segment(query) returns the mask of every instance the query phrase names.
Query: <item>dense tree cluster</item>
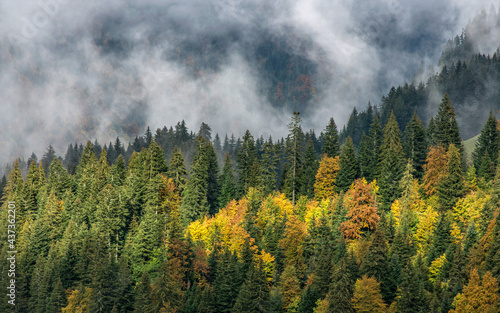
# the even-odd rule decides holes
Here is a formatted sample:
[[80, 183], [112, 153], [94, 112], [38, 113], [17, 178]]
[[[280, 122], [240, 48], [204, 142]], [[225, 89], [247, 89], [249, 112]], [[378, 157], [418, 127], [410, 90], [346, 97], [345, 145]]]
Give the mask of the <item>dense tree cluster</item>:
[[[343, 144], [333, 118], [318, 138], [313, 131], [303, 132], [298, 112], [292, 117], [287, 138], [278, 140], [256, 138], [248, 131], [240, 138], [226, 136], [222, 144], [218, 135], [212, 137], [210, 126], [203, 123], [197, 133], [189, 132], [182, 121], [175, 130], [159, 129], [154, 136], [149, 129], [125, 148], [119, 140], [102, 147], [97, 141], [84, 145], [70, 144], [65, 157], [61, 159], [50, 146], [40, 161], [33, 153], [28, 166], [16, 160], [9, 175], [2, 180], [3, 191], [0, 225], [5, 230], [8, 222], [8, 201], [16, 202], [16, 264], [17, 312], [234, 312], [428, 312], [497, 312], [499, 308], [498, 280], [500, 276], [500, 215], [498, 210], [500, 190], [500, 169], [497, 158], [500, 137], [495, 116], [490, 112], [470, 162], [466, 162], [451, 100], [444, 94], [438, 113], [426, 129], [415, 113], [401, 133], [397, 113], [392, 112], [387, 119], [374, 113], [370, 128], [357, 145], [347, 136]], [[7, 233], [0, 234], [0, 253], [5, 261], [9, 250]], [[0, 311], [7, 312], [12, 309], [5, 299], [0, 304]], [[0, 272], [6, 273], [8, 262], [1, 262]], [[0, 286], [6, 290], [8, 280], [3, 278]]]

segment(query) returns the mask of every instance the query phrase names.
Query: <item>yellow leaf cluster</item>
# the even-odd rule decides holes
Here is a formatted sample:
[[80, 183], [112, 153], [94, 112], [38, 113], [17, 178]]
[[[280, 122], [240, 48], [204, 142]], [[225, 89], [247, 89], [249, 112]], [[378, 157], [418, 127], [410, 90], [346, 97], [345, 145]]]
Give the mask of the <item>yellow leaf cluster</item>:
[[441, 271], [442, 266], [445, 264], [446, 259], [446, 255], [444, 254], [442, 255], [431, 262], [431, 266], [429, 268], [429, 279], [433, 284], [439, 275]]
[[416, 232], [414, 236], [417, 244], [417, 248], [418, 252], [425, 254], [428, 250], [432, 239], [432, 235], [437, 224], [438, 213], [432, 206], [428, 206], [426, 210], [422, 213], [419, 219]]
[[340, 168], [339, 156], [329, 157], [325, 154], [321, 159], [318, 171], [316, 175], [316, 180], [314, 186], [315, 193], [316, 199], [323, 199], [333, 197], [335, 194], [335, 187], [334, 183]]

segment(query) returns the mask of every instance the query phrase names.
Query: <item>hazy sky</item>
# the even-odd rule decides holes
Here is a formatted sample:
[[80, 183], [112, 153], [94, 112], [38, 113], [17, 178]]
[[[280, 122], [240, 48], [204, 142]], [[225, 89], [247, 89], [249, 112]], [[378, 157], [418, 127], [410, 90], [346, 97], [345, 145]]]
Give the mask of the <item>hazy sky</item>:
[[[1, 159], [12, 155], [28, 157], [33, 150], [41, 157], [48, 144], [54, 145], [58, 154], [63, 155], [69, 142], [99, 139], [101, 143], [108, 142], [124, 131], [143, 133], [146, 124], [154, 128], [173, 125], [184, 118], [189, 128], [196, 132], [202, 120], [212, 126], [214, 133], [224, 134], [234, 132], [238, 137], [248, 128], [255, 135], [283, 136], [291, 113], [273, 108], [262, 90], [262, 75], [256, 69], [256, 60], [252, 60], [253, 46], [265, 35], [285, 37], [287, 49], [318, 66], [318, 97], [308, 110], [303, 128], [315, 128], [318, 133], [324, 128], [330, 117], [334, 117], [340, 127], [345, 123], [353, 107], [363, 109], [370, 100], [375, 105], [391, 86], [413, 81], [418, 70], [425, 75], [438, 70], [437, 62], [446, 41], [460, 32], [470, 19], [481, 10], [490, 10], [491, 1], [388, 0], [364, 1], [307, 0], [273, 1], [246, 0], [118, 1], [23, 0], [0, 2], [0, 94], [2, 131], [0, 137]], [[187, 61], [174, 58], [186, 49], [204, 48], [193, 56], [193, 63], [203, 65], [195, 76]], [[210, 50], [210, 42], [217, 42], [219, 50]], [[478, 45], [484, 50], [495, 49], [490, 45]], [[117, 129], [115, 125], [127, 125], [127, 130]]]

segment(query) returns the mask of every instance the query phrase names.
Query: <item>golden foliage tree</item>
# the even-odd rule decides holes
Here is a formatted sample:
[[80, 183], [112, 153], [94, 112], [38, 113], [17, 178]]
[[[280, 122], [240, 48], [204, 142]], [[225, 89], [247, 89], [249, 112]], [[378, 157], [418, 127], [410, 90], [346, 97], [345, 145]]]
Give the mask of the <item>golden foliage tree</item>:
[[429, 150], [424, 167], [425, 172], [424, 179], [424, 190], [427, 195], [431, 196], [437, 193], [437, 189], [438, 185], [441, 181], [446, 175], [446, 169], [448, 161], [448, 157], [445, 149], [441, 146], [432, 146]]
[[340, 229], [346, 239], [355, 239], [360, 238], [363, 232], [373, 231], [377, 226], [380, 218], [377, 213], [377, 208], [375, 199], [373, 193], [373, 188], [372, 184], [368, 184], [364, 178], [362, 179], [357, 179], [353, 185], [348, 191], [345, 196], [346, 202], [348, 208], [347, 221], [341, 224]]
[[383, 301], [380, 290], [380, 284], [375, 278], [364, 275], [362, 278], [357, 280], [355, 284], [355, 290], [351, 301], [353, 305], [353, 307], [357, 313], [382, 313], [386, 312], [386, 303]]
[[473, 269], [470, 276], [469, 283], [464, 288], [462, 293], [457, 295], [454, 301], [455, 309], [450, 311], [450, 313], [491, 313], [498, 312], [499, 306], [498, 300], [499, 300], [497, 279], [493, 277], [491, 273], [488, 271], [484, 274], [482, 282], [476, 269]]
[[316, 175], [316, 180], [314, 186], [315, 193], [316, 199], [323, 199], [333, 197], [335, 193], [335, 187], [334, 183], [340, 168], [339, 157], [340, 156], [330, 157], [325, 154], [321, 159], [318, 171]]

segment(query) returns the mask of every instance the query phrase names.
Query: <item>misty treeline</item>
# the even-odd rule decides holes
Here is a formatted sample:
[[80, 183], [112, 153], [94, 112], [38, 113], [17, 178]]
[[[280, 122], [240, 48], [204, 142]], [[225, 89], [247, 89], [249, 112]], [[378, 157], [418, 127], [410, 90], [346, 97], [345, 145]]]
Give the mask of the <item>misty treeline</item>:
[[[360, 144], [363, 133], [368, 134], [374, 112], [378, 115], [381, 122], [385, 124], [394, 110], [401, 132], [410, 120], [414, 112], [427, 124], [429, 117], [435, 115], [435, 105], [442, 94], [447, 93], [453, 101], [461, 131], [462, 138], [466, 139], [476, 136], [490, 109], [496, 112], [500, 109], [500, 54], [498, 43], [499, 32], [500, 18], [494, 9], [488, 13], [483, 12], [475, 17], [460, 34], [449, 40], [441, 56], [439, 72], [430, 76], [425, 83], [406, 83], [400, 86], [392, 87], [387, 95], [382, 97], [379, 105], [373, 107], [370, 103], [366, 110], [360, 112], [354, 108], [345, 127], [341, 132], [341, 138], [351, 137], [355, 145]], [[494, 47], [495, 52], [490, 56], [478, 52], [477, 42], [483, 43], [489, 39]]]
[[[210, 126], [203, 123], [196, 134], [187, 130], [181, 121], [171, 132], [159, 129], [154, 136], [149, 130], [126, 149], [118, 142], [103, 146], [89, 142], [83, 147], [71, 145], [64, 159], [53, 157], [49, 165], [32, 160], [24, 177], [18, 160], [14, 164], [3, 189], [0, 228], [7, 229], [7, 200], [16, 203], [16, 305], [14, 310], [3, 295], [0, 305], [1, 312], [291, 312], [499, 312], [500, 244], [500, 169], [498, 162], [500, 143], [499, 125], [492, 111], [483, 127], [471, 159], [467, 160], [451, 100], [445, 95], [427, 128], [415, 113], [401, 133], [396, 114], [391, 113], [385, 124], [377, 114], [357, 147], [349, 136], [342, 144], [333, 117], [316, 140], [313, 132], [303, 132], [299, 112], [292, 116], [287, 137], [277, 141], [257, 139], [248, 131], [240, 139], [211, 138]], [[0, 232], [0, 258], [5, 261], [8, 249], [7, 232]], [[1, 288], [6, 291], [8, 262], [0, 262]], [[192, 150], [188, 170], [185, 156]]]

